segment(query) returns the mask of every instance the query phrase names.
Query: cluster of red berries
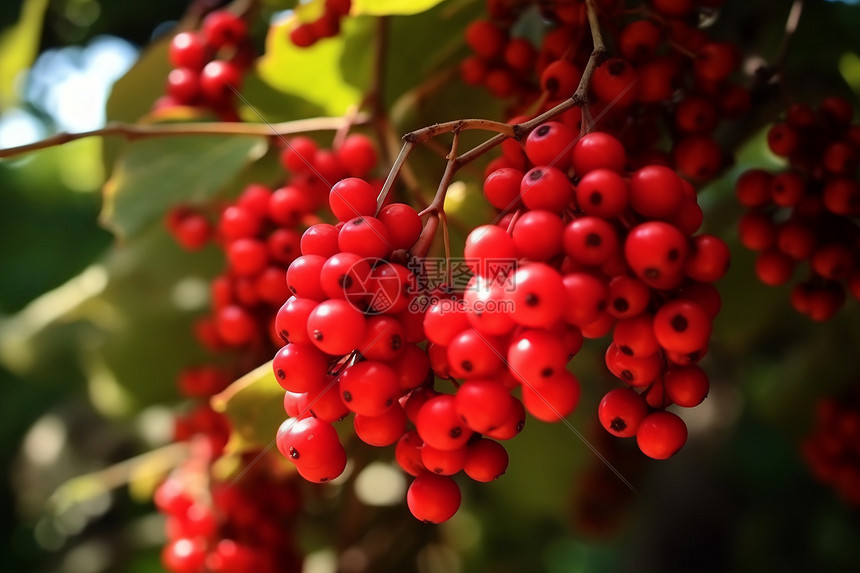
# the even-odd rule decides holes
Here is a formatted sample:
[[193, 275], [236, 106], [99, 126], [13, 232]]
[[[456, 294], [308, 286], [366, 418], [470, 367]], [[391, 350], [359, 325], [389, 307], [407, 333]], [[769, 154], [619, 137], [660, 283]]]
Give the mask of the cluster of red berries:
[[308, 47], [322, 39], [335, 36], [340, 32], [341, 20], [349, 15], [351, 8], [351, 0], [325, 0], [323, 7], [323, 13], [314, 21], [297, 24], [289, 33], [289, 39], [296, 46], [301, 48]]
[[263, 573], [289, 572], [294, 573], [301, 571], [302, 561], [295, 542], [294, 520], [300, 506], [296, 481], [278, 473], [250, 455], [243, 458], [249, 472], [237, 483], [215, 479], [211, 474], [211, 465], [214, 459], [212, 450], [205, 443], [191, 442], [191, 456], [156, 489], [154, 499], [157, 509], [166, 516], [167, 543], [161, 552], [162, 564], [170, 573], [245, 573], [252, 571]]
[[377, 162], [376, 151], [371, 141], [361, 133], [346, 137], [336, 150], [320, 149], [312, 139], [301, 136], [293, 138], [281, 153], [281, 163], [292, 176], [281, 186], [273, 190], [261, 184], [250, 184], [234, 202], [222, 207], [216, 223], [212, 224], [200, 209], [183, 206], [176, 207], [169, 212], [166, 224], [181, 245], [191, 250], [200, 248], [214, 238], [225, 253], [228, 268], [211, 282], [212, 315], [198, 323], [198, 336], [207, 348], [215, 350], [226, 347], [240, 348], [257, 347], [259, 357], [270, 355], [280, 342], [271, 329], [275, 314], [290, 293], [284, 280], [284, 272], [299, 254], [303, 228], [319, 220], [314, 213], [326, 202], [328, 188], [325, 181], [335, 181], [352, 174], [366, 176]]
[[[198, 321], [195, 332], [201, 344], [214, 352], [233, 349], [237, 372], [271, 357], [279, 345], [273, 328], [277, 311], [290, 292], [284, 279], [287, 268], [299, 254], [303, 228], [319, 219], [313, 214], [328, 197], [324, 180], [341, 178], [353, 173], [366, 176], [376, 163], [376, 152], [368, 137], [358, 134], [346, 136], [335, 151], [320, 149], [314, 141], [303, 136], [293, 138], [280, 154], [281, 164], [291, 175], [284, 185], [274, 190], [259, 184], [248, 185], [234, 202], [221, 206], [214, 225], [200, 208], [181, 206], [169, 211], [165, 224], [181, 246], [193, 252], [214, 239], [225, 254], [226, 269], [211, 284], [211, 315]], [[155, 500], [160, 510], [169, 516], [168, 533], [171, 540], [162, 553], [164, 567], [175, 573], [269, 571], [296, 571], [301, 567], [292, 546], [290, 525], [297, 511], [298, 501], [292, 492], [294, 480], [266, 464], [255, 464], [239, 485], [220, 484], [210, 473], [212, 464], [222, 453], [232, 431], [228, 419], [210, 407], [208, 399], [225, 388], [236, 376], [221, 367], [202, 365], [185, 368], [178, 377], [178, 387], [185, 397], [201, 400], [189, 413], [176, 419], [174, 440], [189, 442], [196, 455], [160, 488]]]
[[809, 278], [794, 285], [791, 295], [792, 307], [816, 321], [831, 319], [846, 301], [846, 287], [855, 299], [860, 300], [860, 183], [856, 172], [860, 161], [860, 125], [852, 124], [853, 108], [847, 100], [833, 96], [822, 101], [817, 110], [803, 104], [793, 104], [787, 111], [785, 121], [772, 126], [768, 134], [768, 146], [774, 154], [787, 160], [790, 169], [774, 174], [762, 169], [753, 169], [744, 173], [736, 182], [736, 194], [740, 203], [750, 209], [739, 222], [739, 237], [743, 246], [760, 252], [754, 267], [759, 280], [772, 287], [790, 282], [799, 263], [809, 261]]
[[226, 10], [218, 10], [210, 13], [204, 18], [200, 30], [181, 32], [172, 37], [169, 49], [169, 59], [173, 68], [168, 76], [164, 95], [152, 106], [157, 109], [185, 106], [203, 107], [213, 111], [224, 121], [239, 121], [235, 111], [236, 94], [241, 88], [245, 71], [252, 65], [256, 55], [248, 34], [247, 24], [242, 18]]
[[[484, 193], [490, 203], [504, 212], [513, 213], [508, 235], [502, 227], [467, 240], [467, 252], [490, 241], [494, 244], [479, 251], [493, 258], [514, 258], [522, 261], [512, 280], [515, 297], [530, 292], [521, 285], [520, 276], [540, 269], [540, 284], [547, 294], [537, 300], [547, 300], [544, 341], [538, 346], [546, 356], [562, 357], [574, 347], [563, 348], [562, 341], [573, 339], [572, 331], [586, 338], [598, 338], [612, 332], [613, 338], [605, 357], [609, 370], [629, 387], [610, 391], [600, 403], [599, 418], [608, 432], [620, 437], [636, 437], [640, 449], [651, 458], [664, 459], [675, 453], [686, 442], [686, 426], [678, 416], [664, 409], [672, 403], [685, 408], [696, 406], [705, 398], [709, 388], [707, 375], [696, 364], [706, 353], [713, 321], [720, 308], [720, 296], [711, 283], [722, 277], [729, 265], [729, 252], [725, 243], [714, 235], [695, 235], [703, 220], [694, 188], [668, 167], [650, 164], [628, 174], [626, 153], [620, 141], [605, 133], [593, 132], [577, 140], [577, 134], [560, 122], [548, 122], [536, 128], [525, 141], [524, 154], [532, 169], [525, 171], [497, 163], [484, 182]], [[550, 404], [539, 380], [544, 370], [552, 375], [558, 368], [547, 358], [533, 355], [523, 365], [537, 376], [522, 376], [524, 398], [532, 392], [526, 386], [534, 384], [541, 397], [538, 406]], [[520, 300], [516, 312], [532, 312], [529, 301]], [[569, 411], [559, 406], [558, 413], [564, 415]], [[554, 324], [560, 315], [562, 327]], [[578, 182], [571, 184], [570, 172]]]
[[[711, 40], [702, 30], [689, 25], [688, 18], [695, 8], [718, 6], [719, 2], [655, 2], [649, 17], [631, 20], [629, 14], [619, 2], [605, 2], [600, 4], [600, 21], [614, 32], [615, 55], [598, 66], [589, 83], [590, 113], [594, 122], [593, 128], [616, 136], [623, 142], [632, 168], [657, 163], [676, 168], [684, 177], [699, 182], [710, 180], [720, 172], [725, 163], [722, 151], [712, 136], [721, 119], [740, 117], [750, 106], [748, 90], [729, 80], [740, 60], [737, 47], [730, 43]], [[498, 97], [520, 96], [518, 109], [526, 109], [541, 95], [544, 110], [573, 95], [578, 85], [591, 50], [584, 2], [577, 1], [553, 7], [552, 27], [544, 34], [539, 52], [525, 38], [510, 39], [508, 30], [525, 4], [516, 4], [504, 10], [490, 1], [491, 15], [496, 14], [497, 21], [476, 21], [467, 28], [466, 41], [476, 54], [463, 61], [460, 72], [468, 83], [485, 85]], [[561, 121], [573, 127], [582, 120], [577, 109]], [[672, 142], [668, 151], [662, 147], [666, 134]], [[530, 78], [533, 69], [538, 74]]]
[[856, 392], [840, 398], [828, 397], [821, 399], [816, 407], [814, 425], [811, 433], [802, 444], [801, 451], [805, 460], [813, 474], [818, 480], [834, 488], [838, 494], [847, 504], [860, 507], [860, 394]]
[[[377, 212], [377, 189], [360, 178], [347, 178], [333, 185], [329, 198], [331, 210], [339, 221], [336, 225], [321, 223], [308, 228], [301, 240], [302, 255], [287, 270], [287, 282], [292, 293], [276, 317], [276, 329], [285, 343], [272, 361], [276, 377], [286, 391], [284, 405], [289, 418], [278, 433], [277, 444], [284, 456], [294, 462], [300, 474], [312, 482], [326, 482], [340, 475], [346, 467], [347, 454], [332, 424], [352, 413], [355, 435], [365, 443], [379, 447], [396, 444], [395, 457], [404, 471], [416, 477], [407, 494], [408, 507], [419, 520], [438, 523], [449, 519], [460, 506], [460, 489], [451, 476], [462, 470], [476, 481], [489, 481], [501, 475], [507, 467], [507, 453], [495, 440], [516, 436], [524, 421], [524, 410], [481, 359], [490, 360], [480, 335], [458, 332], [467, 318], [454, 300], [422, 283], [423, 270], [412, 265], [403, 253], [413, 246], [423, 231], [418, 213], [406, 204], [389, 203]], [[471, 373], [485, 376], [462, 384], [456, 394], [439, 393], [434, 388], [435, 377], [469, 376], [463, 366], [466, 355], [477, 349]], [[457, 344], [448, 344], [447, 335], [459, 335]], [[485, 398], [496, 400], [501, 392], [504, 402], [485, 403]], [[441, 298], [452, 303], [449, 309], [434, 300]], [[418, 346], [429, 338], [434, 342], [426, 348]], [[495, 357], [495, 365], [500, 371], [502, 359]], [[456, 364], [452, 374], [447, 364]]]

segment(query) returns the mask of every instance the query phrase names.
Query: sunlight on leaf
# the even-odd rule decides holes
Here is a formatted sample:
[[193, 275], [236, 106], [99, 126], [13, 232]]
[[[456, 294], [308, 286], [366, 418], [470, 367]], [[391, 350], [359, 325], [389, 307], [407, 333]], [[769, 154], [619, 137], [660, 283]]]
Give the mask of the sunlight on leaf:
[[280, 386], [275, 378], [271, 361], [260, 366], [239, 379], [223, 391], [212, 398], [211, 403], [213, 409], [226, 414], [230, 420], [233, 428], [233, 432], [227, 450], [234, 453], [268, 447], [274, 440], [279, 426], [286, 417], [283, 407], [284, 390]]
[[392, 15], [396, 14], [403, 15], [416, 14], [428, 10], [441, 3], [444, 0], [353, 0], [351, 14], [354, 15]]
[[0, 110], [10, 107], [16, 103], [19, 74], [27, 69], [32, 63], [37, 53], [41, 36], [41, 27], [48, 4], [48, 0], [28, 0], [22, 4], [19, 21], [13, 26], [0, 34]]
[[252, 161], [262, 156], [267, 147], [263, 138], [230, 136], [207, 136], [146, 140], [132, 143], [120, 158], [112, 175], [104, 187], [105, 203], [100, 217], [102, 222], [122, 239], [128, 239], [161, 217], [172, 206], [179, 203], [200, 203], [216, 195]]
[[[328, 115], [341, 115], [350, 107], [360, 103], [362, 89], [346, 82], [341, 71], [341, 63], [348, 35], [362, 30], [369, 22], [351, 19], [344, 21], [343, 33], [334, 38], [324, 39], [307, 48], [296, 47], [289, 39], [289, 32], [299, 21], [294, 15], [271, 25], [267, 36], [265, 55], [258, 60], [257, 71], [261, 79], [280, 92], [296, 96], [318, 106]], [[369, 64], [370, 49], [365, 60]], [[368, 79], [371, 74], [367, 73], [362, 76]]]

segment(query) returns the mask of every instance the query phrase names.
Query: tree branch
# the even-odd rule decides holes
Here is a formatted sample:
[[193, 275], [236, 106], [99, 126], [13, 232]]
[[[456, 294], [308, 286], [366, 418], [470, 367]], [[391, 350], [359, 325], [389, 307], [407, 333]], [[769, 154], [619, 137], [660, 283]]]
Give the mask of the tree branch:
[[271, 124], [254, 124], [230, 122], [192, 123], [134, 124], [120, 122], [110, 122], [102, 128], [84, 132], [71, 133], [63, 132], [36, 142], [0, 150], [0, 158], [6, 158], [38, 150], [61, 145], [84, 138], [114, 136], [132, 140], [159, 137], [229, 135], [275, 137], [303, 132], [337, 130], [347, 123], [362, 124], [368, 121], [368, 114], [358, 114], [355, 118], [327, 117], [314, 118]]

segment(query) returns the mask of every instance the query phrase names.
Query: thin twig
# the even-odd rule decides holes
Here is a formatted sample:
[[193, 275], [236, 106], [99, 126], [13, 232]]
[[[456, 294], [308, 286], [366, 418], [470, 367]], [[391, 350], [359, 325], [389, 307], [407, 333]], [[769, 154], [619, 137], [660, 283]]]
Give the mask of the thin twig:
[[391, 168], [380, 192], [377, 199], [377, 214], [384, 204], [395, 180], [409, 155], [416, 145], [409, 141], [404, 141], [400, 151]]
[[803, 0], [794, 0], [787, 16], [783, 35], [773, 61], [769, 64], [761, 66], [756, 72], [756, 84], [763, 85], [769, 83], [771, 79], [778, 74], [781, 75], [782, 68], [787, 57], [792, 40], [798, 27], [803, 7]]
[[111, 136], [122, 137], [130, 141], [148, 138], [186, 136], [211, 136], [226, 135], [275, 137], [304, 132], [338, 130], [347, 123], [358, 124], [366, 123], [370, 117], [362, 113], [353, 118], [335, 117], [323, 117], [269, 124], [259, 123], [220, 122], [196, 123], [133, 124], [122, 122], [111, 122], [99, 129], [74, 133], [63, 132], [39, 141], [15, 147], [0, 149], [0, 158], [6, 158], [34, 151], [57, 146], [81, 139], [92, 137], [106, 137]]
[[456, 163], [459, 144], [459, 140], [460, 130], [453, 131], [453, 139], [450, 151], [447, 158], [446, 167], [433, 200], [429, 206], [418, 215], [421, 216], [428, 215], [434, 216], [443, 210], [445, 198], [453, 176], [456, 171]]
[[429, 216], [419, 238], [410, 250], [412, 256], [420, 258], [426, 255], [435, 236], [435, 231], [442, 222], [445, 230], [445, 236], [447, 240], [447, 226], [444, 220], [444, 202], [452, 179], [457, 169], [457, 156], [459, 144], [459, 130], [453, 132], [453, 140], [446, 167], [433, 200], [429, 206], [421, 212], [419, 216]]

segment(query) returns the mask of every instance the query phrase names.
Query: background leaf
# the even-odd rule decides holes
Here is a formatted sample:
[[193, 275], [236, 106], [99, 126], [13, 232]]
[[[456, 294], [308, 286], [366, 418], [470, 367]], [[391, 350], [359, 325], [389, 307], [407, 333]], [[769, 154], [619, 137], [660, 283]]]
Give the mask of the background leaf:
[[341, 115], [360, 101], [362, 92], [370, 78], [370, 60], [371, 52], [366, 45], [352, 65], [355, 76], [363, 79], [363, 85], [354, 85], [346, 81], [341, 70], [341, 59], [347, 55], [345, 48], [350, 36], [365, 32], [372, 21], [365, 19], [348, 19], [343, 22], [342, 32], [337, 37], [323, 39], [308, 48], [297, 48], [289, 39], [289, 32], [298, 21], [296, 17], [288, 17], [270, 27], [267, 38], [265, 55], [258, 60], [257, 71], [261, 79], [280, 92], [296, 96], [318, 106], [328, 115]]
[[246, 166], [265, 152], [266, 146], [263, 138], [231, 136], [197, 136], [146, 140], [132, 143], [119, 160], [111, 177], [105, 185], [105, 199], [101, 220], [122, 239], [128, 239], [162, 216], [169, 207], [182, 202], [199, 203], [212, 197]]
[[41, 27], [48, 4], [48, 0], [27, 0], [22, 4], [19, 21], [14, 26], [4, 31], [0, 37], [0, 110], [11, 106], [16, 103], [18, 95], [19, 75], [27, 70], [34, 60], [37, 53], [41, 36]]
[[236, 453], [268, 447], [275, 438], [279, 427], [286, 417], [283, 407], [284, 390], [280, 386], [274, 376], [271, 360], [248, 373], [219, 394], [213, 397], [211, 402], [213, 409], [226, 414], [230, 420], [233, 432], [226, 450], [231, 453]]
[[351, 14], [354, 15], [378, 15], [376, 16], [399, 14], [403, 15], [416, 14], [428, 10], [441, 3], [444, 0], [353, 0]]

